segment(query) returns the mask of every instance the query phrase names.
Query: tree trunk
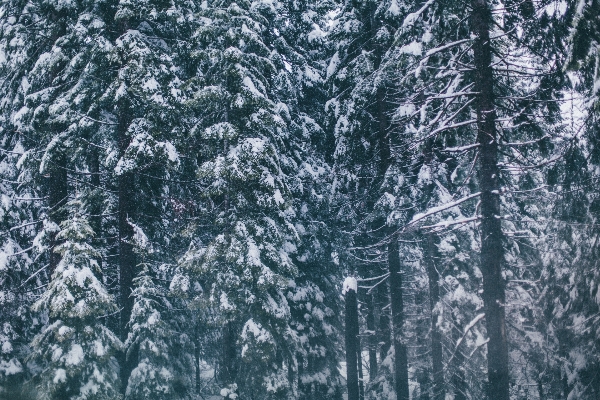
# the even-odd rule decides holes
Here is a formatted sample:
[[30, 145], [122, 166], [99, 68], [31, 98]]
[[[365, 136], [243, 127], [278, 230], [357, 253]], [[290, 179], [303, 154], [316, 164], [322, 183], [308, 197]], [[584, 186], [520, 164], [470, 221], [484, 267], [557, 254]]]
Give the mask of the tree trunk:
[[481, 194], [481, 269], [483, 277], [483, 296], [487, 332], [489, 339], [488, 346], [488, 398], [498, 400], [509, 400], [508, 350], [505, 321], [505, 287], [501, 272], [503, 256], [503, 233], [501, 229], [497, 135], [495, 124], [496, 120], [494, 101], [494, 80], [492, 66], [492, 49], [490, 39], [490, 31], [492, 23], [492, 14], [487, 0], [472, 0], [471, 30], [474, 35], [473, 51], [475, 70], [475, 90], [478, 94], [476, 99], [477, 123], [477, 141], [479, 145], [479, 159], [478, 178]]
[[[48, 199], [49, 209], [48, 214], [49, 220], [59, 226], [67, 217], [67, 213], [64, 207], [67, 201], [68, 193], [68, 179], [66, 165], [66, 159], [64, 155], [60, 155], [54, 159], [49, 171], [48, 185]], [[57, 232], [53, 232], [50, 237], [49, 260], [49, 274], [52, 275], [61, 259], [60, 255], [53, 250], [61, 243], [56, 238]]]
[[222, 356], [219, 375], [221, 381], [225, 386], [233, 384], [236, 378], [237, 372], [236, 364], [238, 360], [236, 356], [236, 334], [235, 327], [233, 322], [227, 322], [223, 328], [222, 335]]
[[[450, 369], [453, 371], [452, 382], [454, 389], [454, 400], [467, 400], [466, 393], [467, 388], [466, 383], [464, 367], [465, 358], [461, 349], [462, 345], [455, 349], [454, 350], [453, 364]], [[454, 320], [455, 330], [454, 328], [452, 337], [454, 343], [458, 343], [462, 335], [463, 329], [462, 323], [455, 319]]]
[[200, 345], [200, 322], [196, 320], [194, 330], [194, 348], [195, 370], [195, 388], [196, 394], [200, 395], [201, 393], [200, 367], [200, 356], [201, 352]]
[[431, 319], [431, 351], [433, 384], [432, 389], [433, 395], [433, 400], [445, 400], [445, 390], [443, 368], [443, 361], [442, 338], [437, 323], [439, 315], [439, 311], [436, 307], [440, 300], [439, 275], [435, 263], [435, 236], [430, 232], [427, 236], [426, 253], [425, 262], [427, 269], [429, 286]]
[[366, 320], [368, 332], [368, 336], [369, 366], [369, 379], [372, 383], [376, 378], [378, 370], [377, 355], [377, 338], [375, 324], [375, 315], [374, 295], [371, 293], [367, 293], [367, 304], [368, 312]]
[[358, 380], [359, 386], [359, 400], [364, 400], [364, 384], [363, 369], [362, 352], [361, 339], [360, 341], [359, 331], [357, 331], [357, 359]]
[[[102, 213], [103, 209], [102, 198], [100, 188], [100, 163], [98, 149], [93, 146], [90, 151], [89, 158], [90, 181], [92, 194], [91, 203], [89, 208], [90, 218], [90, 225], [94, 233], [93, 243], [96, 248], [102, 248]], [[103, 281], [103, 261], [100, 256], [97, 260], [99, 269], [97, 278], [101, 281]], [[107, 316], [105, 320], [107, 325], [109, 325]]]
[[[118, 175], [118, 225], [119, 277], [120, 324], [119, 329], [121, 341], [125, 342], [128, 334], [127, 325], [130, 319], [134, 301], [132, 296], [133, 280], [136, 274], [136, 259], [132, 242], [134, 233], [133, 226], [128, 222], [134, 219], [135, 209], [135, 176], [131, 170]], [[130, 356], [123, 355], [121, 361], [121, 380], [125, 391], [130, 374], [137, 365], [137, 354], [136, 349], [126, 349]], [[123, 157], [131, 139], [127, 133], [130, 120], [125, 115], [121, 115], [118, 128], [119, 156]]]
[[389, 304], [390, 299], [389, 295], [388, 284], [384, 283], [379, 285], [377, 292], [378, 305], [381, 311], [380, 312], [378, 324], [378, 333], [379, 341], [381, 345], [379, 353], [380, 359], [382, 361], [386, 358], [391, 347], [391, 336]]
[[402, 281], [402, 276], [400, 272], [400, 262], [398, 241], [396, 237], [392, 236], [388, 248], [388, 261], [391, 305], [392, 315], [392, 323], [393, 343], [395, 351], [395, 387], [398, 400], [409, 400], [408, 362], [407, 357], [407, 350], [402, 338], [404, 319], [404, 311]]
[[346, 355], [347, 382], [348, 400], [359, 400], [358, 358], [358, 352], [359, 348], [358, 339], [359, 328], [358, 321], [357, 294], [353, 289], [347, 289], [345, 296], [345, 333]]
[[89, 211], [91, 215], [90, 220], [90, 224], [94, 232], [96, 242], [102, 236], [101, 232], [102, 224], [102, 200], [99, 195], [100, 191], [100, 163], [98, 149], [91, 148], [89, 158], [90, 182], [92, 186], [93, 196], [93, 200]]

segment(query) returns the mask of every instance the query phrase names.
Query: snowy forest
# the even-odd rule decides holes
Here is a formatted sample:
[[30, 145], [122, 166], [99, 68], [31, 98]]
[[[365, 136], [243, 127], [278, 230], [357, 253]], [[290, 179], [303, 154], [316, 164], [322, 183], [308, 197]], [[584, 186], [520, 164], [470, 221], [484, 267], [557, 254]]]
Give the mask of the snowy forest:
[[278, 400], [557, 400], [600, 400], [600, 2], [589, 0], [0, 0], [0, 398], [11, 400]]

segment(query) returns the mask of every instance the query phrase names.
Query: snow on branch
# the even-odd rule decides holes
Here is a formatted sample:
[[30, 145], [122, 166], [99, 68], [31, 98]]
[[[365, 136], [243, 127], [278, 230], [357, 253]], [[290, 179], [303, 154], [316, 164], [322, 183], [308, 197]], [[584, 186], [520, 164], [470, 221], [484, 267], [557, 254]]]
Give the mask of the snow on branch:
[[408, 14], [405, 18], [402, 25], [402, 28], [411, 27], [417, 19], [434, 1], [432, 0], [428, 0], [420, 9], [415, 12]]
[[476, 144], [472, 144], [458, 147], [451, 147], [440, 150], [443, 152], [458, 153], [460, 153], [465, 152], [472, 149], [477, 148], [480, 146], [478, 143], [474, 143]]
[[428, 217], [450, 208], [452, 208], [462, 203], [479, 196], [481, 192], [476, 193], [472, 194], [457, 200], [438, 206], [430, 208], [429, 210], [423, 213], [419, 213], [415, 215], [412, 219], [407, 225], [406, 228], [414, 225], [418, 222]]
[[465, 224], [479, 220], [480, 216], [476, 216], [472, 217], [462, 218], [461, 219], [450, 221], [445, 221], [437, 223], [432, 225], [422, 226], [423, 229], [430, 229], [435, 231], [436, 230], [449, 227], [449, 226], [461, 224]]
[[481, 320], [485, 317], [485, 313], [479, 313], [465, 328], [463, 334], [460, 339], [456, 342], [455, 347], [453, 353], [448, 361], [446, 365], [446, 367], [450, 365], [458, 350], [461, 343], [462, 343], [466, 336], [473, 327]]

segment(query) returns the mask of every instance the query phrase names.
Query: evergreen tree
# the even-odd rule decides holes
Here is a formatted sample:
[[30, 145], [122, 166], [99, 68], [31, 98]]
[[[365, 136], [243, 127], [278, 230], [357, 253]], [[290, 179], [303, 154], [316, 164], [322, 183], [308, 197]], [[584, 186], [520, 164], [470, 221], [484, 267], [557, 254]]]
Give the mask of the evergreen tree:
[[192, 106], [198, 111], [191, 134], [192, 140], [204, 146], [198, 155], [198, 174], [205, 187], [201, 205], [215, 231], [203, 229], [188, 252], [183, 263], [201, 282], [206, 296], [223, 317], [223, 349], [232, 349], [237, 344], [243, 351], [226, 351], [227, 356], [221, 365], [221, 378], [224, 386], [236, 384], [244, 396], [285, 396], [295, 390], [288, 377], [288, 373], [296, 372], [296, 340], [289, 327], [290, 306], [286, 296], [289, 281], [297, 275], [298, 268], [291, 257], [296, 254], [300, 237], [293, 223], [299, 212], [291, 196], [293, 181], [303, 149], [290, 130], [291, 117], [290, 110], [276, 90], [290, 82], [284, 60], [273, 48], [276, 35], [269, 21], [274, 20], [279, 4], [222, 1], [209, 4], [200, 11], [200, 16], [211, 23], [201, 25], [196, 33], [198, 76], [188, 84], [197, 87]]
[[89, 240], [93, 233], [82, 212], [81, 205], [76, 201], [70, 204], [71, 211], [69, 219], [63, 222], [57, 237], [63, 242], [54, 250], [60, 253], [61, 259], [54, 272], [48, 288], [34, 306], [34, 310], [48, 312], [49, 325], [33, 339], [30, 359], [40, 365], [40, 371], [34, 378], [41, 399], [118, 399], [120, 386], [116, 353], [121, 350], [122, 344], [116, 336], [101, 323], [100, 317], [116, 311], [115, 299], [107, 292], [99, 278], [101, 274], [97, 261], [99, 254], [90, 244]]
[[189, 352], [189, 339], [183, 329], [182, 319], [174, 309], [167, 297], [165, 289], [155, 282], [148, 266], [144, 266], [134, 281], [135, 287], [133, 292], [134, 302], [128, 339], [125, 344], [130, 357], [136, 355], [138, 359], [136, 366], [131, 373], [127, 387], [125, 398], [130, 399], [163, 399], [184, 398], [191, 387], [189, 380], [191, 363]]

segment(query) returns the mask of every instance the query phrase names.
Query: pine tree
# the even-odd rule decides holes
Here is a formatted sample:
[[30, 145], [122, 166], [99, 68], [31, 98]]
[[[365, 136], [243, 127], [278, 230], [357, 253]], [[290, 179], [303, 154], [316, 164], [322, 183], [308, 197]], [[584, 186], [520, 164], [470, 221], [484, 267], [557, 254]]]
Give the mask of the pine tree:
[[182, 320], [167, 297], [167, 291], [156, 283], [148, 266], [144, 266], [134, 281], [135, 288], [132, 294], [135, 299], [130, 322], [129, 336], [125, 344], [128, 349], [129, 356], [137, 356], [137, 360], [132, 360], [136, 366], [131, 373], [127, 387], [125, 398], [130, 399], [165, 399], [184, 398], [191, 385], [189, 381], [191, 364], [189, 354], [189, 339], [183, 329]]
[[552, 217], [545, 230], [547, 235], [543, 245], [546, 250], [543, 257], [544, 267], [542, 276], [544, 287], [544, 321], [554, 321], [548, 328], [548, 334], [553, 340], [549, 343], [553, 351], [548, 363], [553, 367], [543, 376], [549, 394], [557, 393], [566, 398], [593, 398], [600, 393], [600, 388], [597, 384], [599, 360], [592, 348], [597, 346], [598, 319], [594, 317], [598, 309], [597, 289], [598, 274], [596, 242], [598, 234], [596, 224], [598, 213], [598, 200], [593, 188], [597, 182], [598, 148], [598, 125], [597, 121], [598, 99], [597, 87], [598, 77], [598, 45], [599, 41], [597, 24], [598, 6], [595, 2], [568, 2], [564, 8], [555, 10], [565, 21], [563, 35], [566, 39], [570, 89], [567, 93], [573, 97], [570, 101], [570, 129], [566, 129], [564, 140], [556, 143], [563, 156], [548, 172], [547, 179], [554, 202], [548, 205], [548, 212]]
[[199, 177], [205, 187], [201, 204], [207, 219], [216, 230], [201, 230], [183, 262], [200, 281], [211, 303], [223, 317], [223, 349], [232, 349], [237, 344], [243, 351], [225, 351], [227, 357], [222, 364], [221, 378], [224, 386], [235, 385], [249, 396], [259, 394], [278, 397], [294, 391], [287, 374], [296, 368], [295, 340], [289, 328], [290, 307], [286, 295], [289, 282], [299, 271], [291, 258], [297, 251], [299, 236], [293, 224], [298, 212], [291, 196], [293, 178], [297, 170], [302, 147], [297, 146], [290, 130], [290, 110], [277, 92], [279, 82], [285, 83], [288, 75], [283, 58], [272, 48], [276, 36], [269, 22], [275, 15], [279, 3], [255, 5], [244, 2], [223, 2], [212, 2], [200, 12], [202, 18], [210, 19], [213, 23], [200, 26], [196, 34], [199, 71], [197, 78], [189, 82], [196, 90], [191, 106], [198, 111], [190, 139], [203, 146], [197, 157]]
[[35, 375], [34, 380], [42, 399], [119, 399], [120, 386], [116, 353], [121, 350], [122, 344], [116, 336], [102, 324], [100, 318], [117, 310], [114, 299], [105, 289], [100, 279], [101, 275], [97, 261], [100, 254], [88, 243], [93, 232], [83, 214], [80, 203], [75, 201], [70, 203], [71, 212], [69, 218], [61, 224], [61, 229], [57, 236], [62, 242], [55, 250], [61, 254], [61, 260], [54, 272], [48, 288], [34, 306], [35, 310], [48, 312], [49, 325], [33, 339], [30, 360], [40, 364], [40, 372]]

